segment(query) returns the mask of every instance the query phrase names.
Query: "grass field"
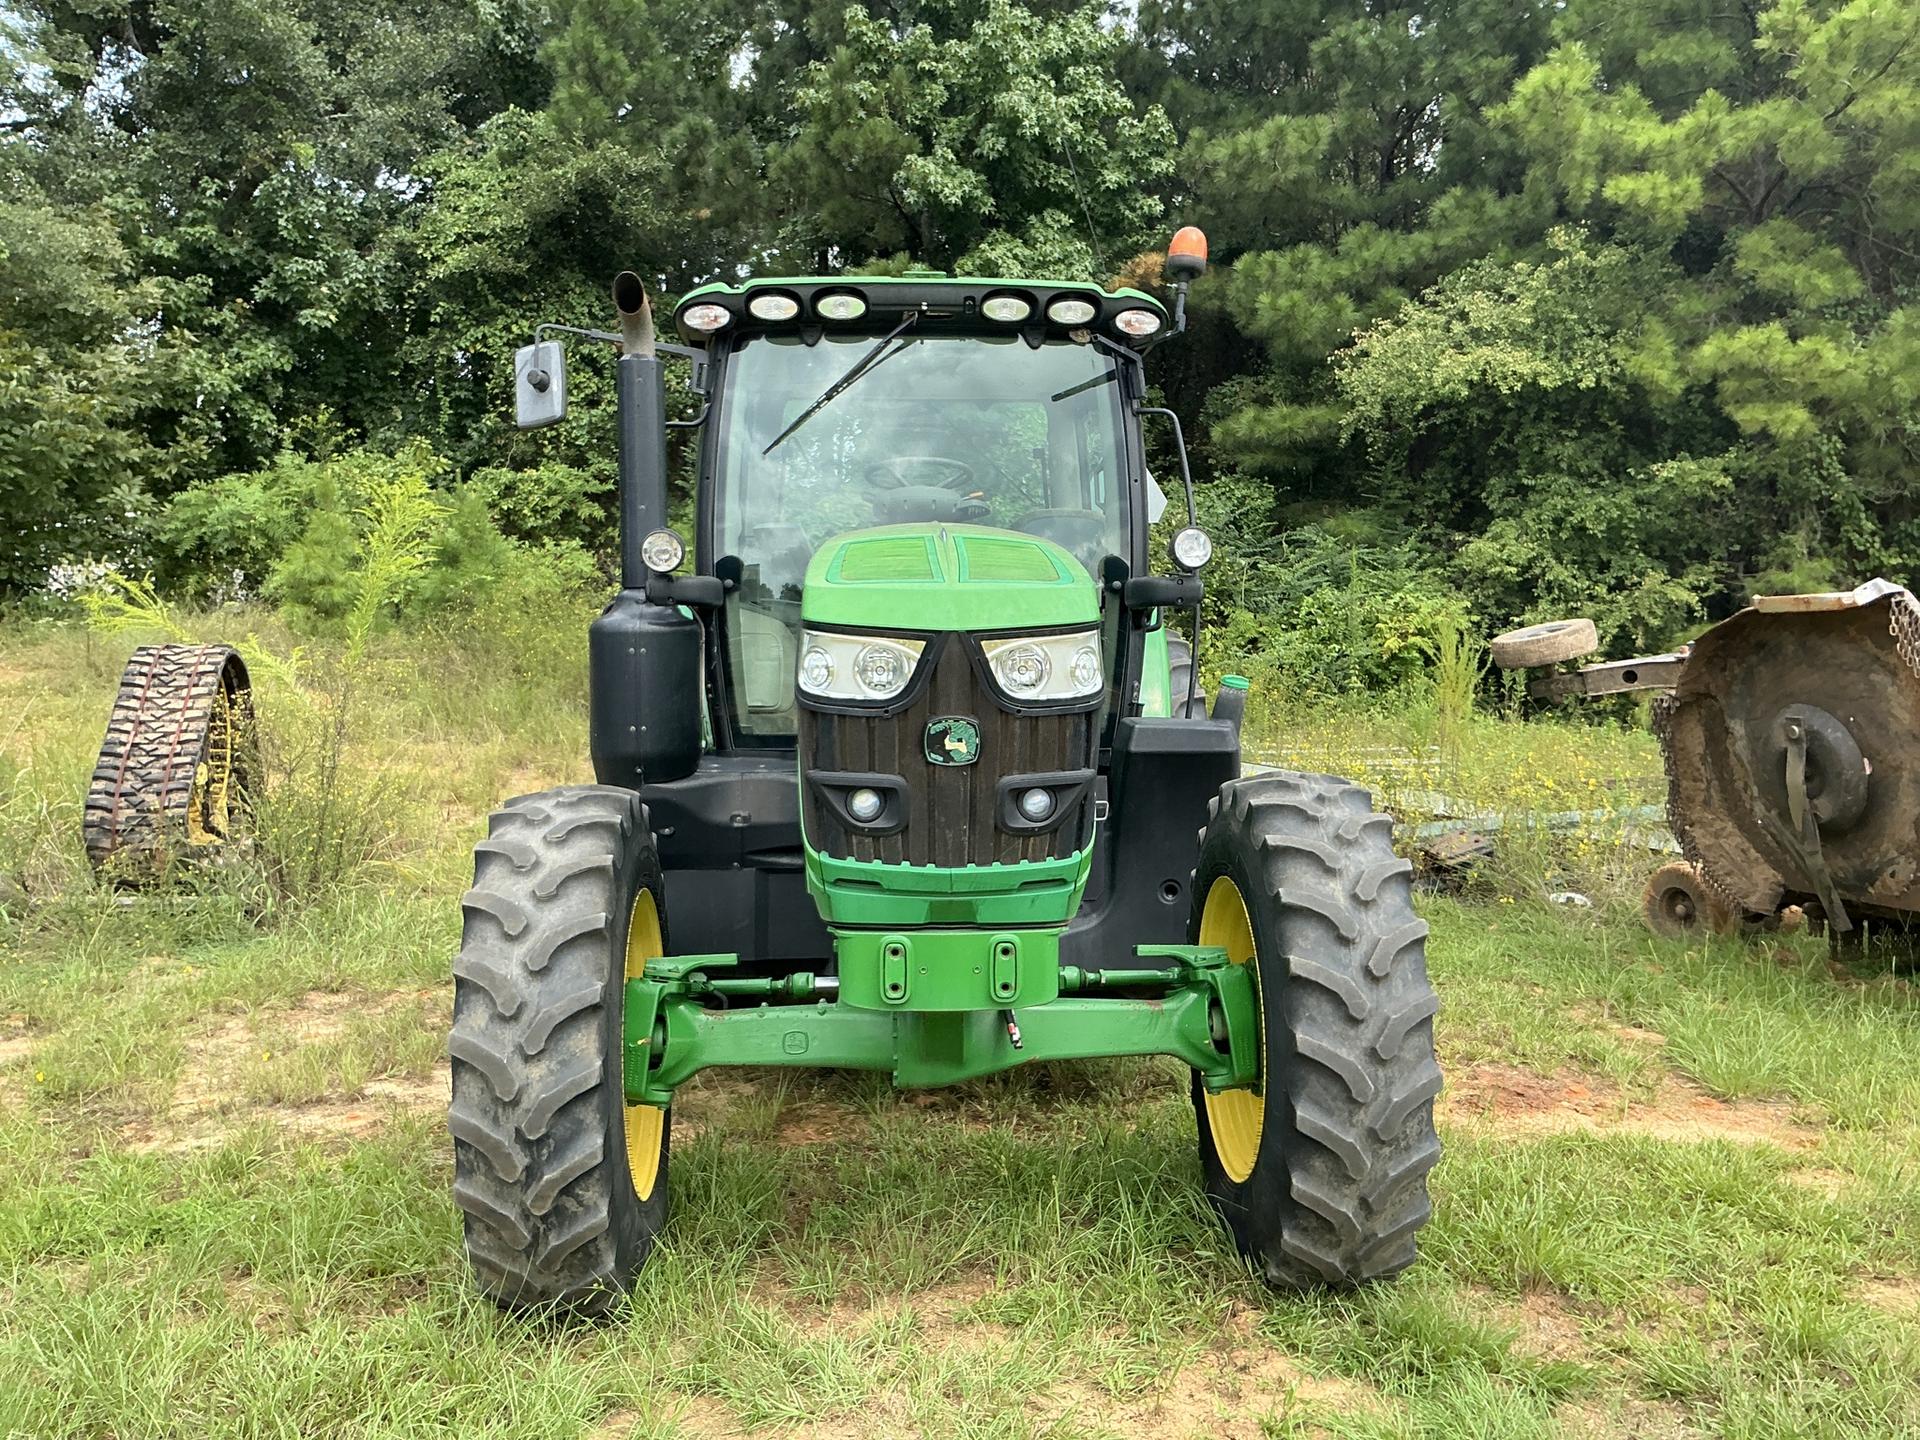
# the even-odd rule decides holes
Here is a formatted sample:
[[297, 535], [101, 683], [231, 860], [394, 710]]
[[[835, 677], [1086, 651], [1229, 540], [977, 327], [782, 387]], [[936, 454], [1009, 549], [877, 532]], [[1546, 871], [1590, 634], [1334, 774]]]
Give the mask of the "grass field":
[[[1443, 998], [1443, 1158], [1421, 1265], [1397, 1282], [1352, 1296], [1274, 1296], [1247, 1278], [1203, 1204], [1184, 1077], [1169, 1063], [1043, 1067], [952, 1091], [911, 1095], [846, 1075], [702, 1076], [676, 1106], [673, 1219], [629, 1312], [602, 1326], [504, 1319], [468, 1289], [450, 1198], [443, 1045], [468, 848], [494, 799], [586, 774], [576, 616], [504, 643], [425, 635], [385, 639], [353, 680], [346, 813], [334, 866], [129, 903], [88, 883], [78, 849], [79, 799], [120, 666], [135, 640], [22, 621], [0, 628], [0, 874], [27, 890], [0, 904], [0, 1436], [891, 1437], [1893, 1436], [1920, 1432], [1920, 995], [1900, 976], [1834, 967], [1806, 937], [1685, 947], [1648, 938], [1627, 903], [1652, 859], [1601, 822], [1549, 839], [1511, 824], [1508, 860], [1469, 898], [1429, 898], [1430, 963]], [[1472, 721], [1431, 752], [1417, 716], [1269, 718], [1258, 748], [1307, 765], [1357, 768], [1390, 796], [1437, 789], [1506, 815], [1630, 806], [1657, 795], [1652, 744], [1634, 731]], [[269, 725], [283, 725], [281, 843], [297, 851], [315, 770], [300, 748], [337, 702], [262, 685]], [[291, 646], [267, 616], [187, 623], [262, 634], [275, 654]], [[1564, 887], [1593, 896], [1592, 909], [1545, 903]]]

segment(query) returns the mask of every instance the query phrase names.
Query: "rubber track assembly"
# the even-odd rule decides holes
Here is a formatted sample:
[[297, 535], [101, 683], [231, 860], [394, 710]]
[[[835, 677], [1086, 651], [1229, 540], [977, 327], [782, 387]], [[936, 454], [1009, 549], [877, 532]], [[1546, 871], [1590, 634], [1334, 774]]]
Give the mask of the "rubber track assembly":
[[88, 791], [83, 820], [83, 838], [90, 863], [121, 878], [150, 877], [175, 862], [226, 842], [243, 826], [253, 765], [253, 718], [249, 677], [244, 663], [231, 647], [215, 644], [163, 644], [137, 648], [125, 667]]

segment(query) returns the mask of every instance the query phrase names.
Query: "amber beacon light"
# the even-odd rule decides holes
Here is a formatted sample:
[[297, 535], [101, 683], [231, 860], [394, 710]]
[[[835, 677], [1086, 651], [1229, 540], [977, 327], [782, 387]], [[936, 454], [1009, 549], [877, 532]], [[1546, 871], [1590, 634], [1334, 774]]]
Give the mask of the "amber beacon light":
[[1200, 277], [1207, 269], [1208, 249], [1206, 235], [1196, 226], [1186, 226], [1177, 231], [1169, 244], [1165, 266], [1165, 273], [1177, 283], [1184, 285]]

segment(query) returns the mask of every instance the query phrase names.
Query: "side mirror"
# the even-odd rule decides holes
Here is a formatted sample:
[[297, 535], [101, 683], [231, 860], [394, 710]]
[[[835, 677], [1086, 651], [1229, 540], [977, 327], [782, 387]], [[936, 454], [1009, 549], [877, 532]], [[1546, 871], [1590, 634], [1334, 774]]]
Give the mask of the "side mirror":
[[520, 429], [540, 428], [557, 422], [566, 415], [566, 381], [564, 349], [559, 341], [545, 341], [520, 348], [515, 354], [515, 395], [516, 423]]

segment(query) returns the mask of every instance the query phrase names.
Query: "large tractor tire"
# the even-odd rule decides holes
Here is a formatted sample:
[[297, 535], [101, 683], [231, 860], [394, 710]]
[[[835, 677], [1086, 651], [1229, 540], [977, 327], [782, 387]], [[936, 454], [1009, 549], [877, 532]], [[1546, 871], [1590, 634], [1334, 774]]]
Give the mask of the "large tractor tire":
[[250, 796], [258, 761], [249, 678], [244, 663], [232, 648], [215, 644], [165, 644], [139, 647], [126, 664], [89, 786], [81, 827], [89, 862], [111, 880], [131, 885], [160, 878], [176, 863], [211, 857], [243, 837], [251, 824]]
[[1191, 643], [1183, 637], [1168, 634], [1167, 643], [1170, 676], [1169, 689], [1170, 715], [1177, 718], [1195, 718], [1204, 719], [1208, 717], [1208, 697], [1205, 689], [1194, 685], [1194, 661]]
[[456, 961], [449, 1126], [454, 1142], [454, 1200], [463, 1213], [467, 1255], [480, 1286], [503, 1308], [604, 1311], [630, 1286], [667, 1216], [669, 1120], [664, 1108], [627, 1105], [621, 1075], [625, 981], [666, 950], [661, 871], [645, 809], [636, 793], [615, 787], [571, 786], [511, 800], [490, 818], [488, 836], [476, 846], [474, 887], [465, 895], [462, 945]]
[[1350, 1286], [1394, 1275], [1416, 1259], [1416, 1234], [1431, 1215], [1426, 1176], [1441, 1154], [1431, 1110], [1442, 1083], [1431, 1026], [1439, 1005], [1425, 969], [1426, 927], [1411, 909], [1411, 864], [1391, 851], [1391, 819], [1374, 811], [1365, 789], [1330, 777], [1282, 773], [1237, 780], [1223, 787], [1201, 836], [1190, 931], [1195, 943], [1223, 946], [1231, 961], [1254, 965], [1262, 1028], [1259, 1078], [1250, 1088], [1209, 1095], [1196, 1077], [1193, 1088], [1205, 1189], [1250, 1264], [1276, 1287]]

